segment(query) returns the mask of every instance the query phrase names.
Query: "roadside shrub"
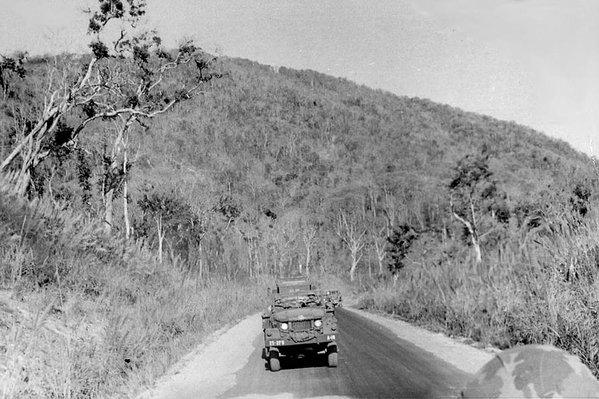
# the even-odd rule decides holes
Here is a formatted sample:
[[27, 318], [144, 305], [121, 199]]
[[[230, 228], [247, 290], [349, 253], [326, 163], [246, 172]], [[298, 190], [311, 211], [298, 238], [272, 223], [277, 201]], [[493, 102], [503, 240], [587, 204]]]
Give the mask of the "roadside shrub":
[[594, 237], [599, 235], [599, 224], [592, 219], [574, 229], [560, 229], [558, 234], [544, 236], [516, 250], [506, 247], [511, 253], [489, 259], [486, 264], [468, 266], [467, 262], [448, 262], [437, 265], [413, 264], [405, 267], [396, 286], [380, 285], [361, 295], [361, 307], [387, 312], [419, 325], [454, 336], [463, 337], [502, 349], [525, 344], [552, 344], [578, 356], [599, 377], [599, 323], [597, 319], [599, 308], [599, 283], [597, 279], [596, 243]]

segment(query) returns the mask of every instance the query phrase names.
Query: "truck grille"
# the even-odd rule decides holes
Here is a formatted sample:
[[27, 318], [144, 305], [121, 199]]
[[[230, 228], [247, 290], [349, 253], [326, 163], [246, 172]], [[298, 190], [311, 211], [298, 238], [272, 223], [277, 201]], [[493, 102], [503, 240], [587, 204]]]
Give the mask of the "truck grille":
[[293, 332], [294, 331], [310, 330], [313, 322], [310, 320], [302, 320], [300, 321], [291, 321], [290, 324], [290, 328]]

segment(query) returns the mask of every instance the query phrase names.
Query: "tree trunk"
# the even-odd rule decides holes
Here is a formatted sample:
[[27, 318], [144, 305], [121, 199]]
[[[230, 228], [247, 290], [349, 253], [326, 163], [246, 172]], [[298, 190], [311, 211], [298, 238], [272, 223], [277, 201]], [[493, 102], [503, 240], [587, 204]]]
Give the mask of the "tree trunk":
[[476, 260], [477, 265], [482, 262], [482, 254], [480, 245], [477, 234], [472, 224], [468, 221], [458, 215], [457, 213], [453, 212], [454, 217], [464, 225], [468, 229], [473, 247], [475, 252]]
[[250, 278], [253, 278], [254, 272], [254, 263], [252, 253], [253, 253], [252, 249], [251, 240], [248, 240], [247, 246], [248, 250], [248, 269]]
[[373, 236], [373, 241], [372, 239], [374, 245], [377, 258], [378, 268], [378, 273], [381, 277], [384, 273], [384, 262], [386, 255], [386, 250], [385, 245], [387, 240], [386, 236], [380, 237], [385, 231], [384, 227], [380, 232], [378, 236]]
[[[130, 228], [128, 217], [126, 176], [127, 170], [127, 140], [125, 139], [132, 124], [137, 118], [131, 116], [124, 119], [123, 125], [117, 129], [117, 135], [114, 140], [110, 156], [111, 161], [105, 173], [111, 175], [116, 171], [120, 171], [121, 166], [117, 160], [122, 149], [123, 153], [123, 162], [122, 169], [124, 173], [122, 183], [124, 183], [124, 191], [123, 195], [124, 205], [123, 213], [124, 211], [125, 233], [128, 239]], [[111, 178], [109, 182], [111, 185], [104, 196], [105, 214], [105, 234], [111, 234], [113, 225], [113, 206], [116, 184], [121, 184], [116, 182]]]
[[364, 246], [363, 237], [366, 232], [366, 229], [359, 234], [357, 232], [356, 222], [353, 220], [349, 222], [346, 214], [340, 213], [338, 217], [337, 233], [344, 243], [350, 252], [352, 263], [350, 270], [350, 279], [353, 283], [355, 276], [355, 272], [361, 257], [360, 253]]
[[355, 278], [355, 275], [357, 267], [361, 258], [359, 254], [359, 250], [361, 250], [361, 248], [359, 249], [355, 248], [353, 249], [351, 254], [352, 264], [350, 270], [350, 281], [354, 282]]
[[203, 276], [203, 268], [202, 249], [202, 241], [200, 240], [198, 244], [198, 249], [199, 267], [199, 279], [201, 280]]
[[310, 274], [310, 264], [313, 244], [316, 236], [317, 230], [311, 227], [306, 224], [302, 236], [303, 242], [306, 250], [305, 265], [306, 275], [309, 276]]
[[105, 207], [104, 216], [104, 231], [106, 235], [110, 235], [112, 231], [113, 221], [113, 203], [114, 189], [111, 188], [105, 193], [104, 198], [104, 209]]
[[482, 254], [480, 244], [474, 237], [473, 235], [472, 238], [472, 243], [474, 248], [476, 259], [476, 264], [478, 265], [482, 263]]
[[14, 189], [14, 193], [18, 195], [19, 197], [23, 197], [27, 191], [30, 183], [31, 177], [29, 166], [24, 165], [22, 171], [16, 177], [14, 183], [15, 184]]
[[311, 256], [311, 247], [309, 246], [307, 247], [305, 264], [306, 274], [308, 276], [310, 275], [310, 271], [309, 267]]
[[123, 215], [125, 226], [125, 236], [127, 240], [130, 238], [130, 230], [131, 230], [129, 217], [128, 210], [128, 200], [127, 202], [128, 194], [127, 171], [127, 152], [126, 147], [124, 151], [123, 172], [124, 179], [123, 194]]
[[156, 220], [157, 224], [158, 248], [158, 255], [159, 263], [163, 263], [163, 245], [164, 235], [161, 217], [160, 217]]
[[476, 223], [476, 217], [474, 209], [474, 204], [471, 196], [470, 201], [470, 207], [472, 224], [467, 224], [470, 231], [471, 236], [471, 240], [474, 247], [476, 258], [476, 265], [480, 265], [482, 261], [482, 257], [479, 238], [478, 229]]

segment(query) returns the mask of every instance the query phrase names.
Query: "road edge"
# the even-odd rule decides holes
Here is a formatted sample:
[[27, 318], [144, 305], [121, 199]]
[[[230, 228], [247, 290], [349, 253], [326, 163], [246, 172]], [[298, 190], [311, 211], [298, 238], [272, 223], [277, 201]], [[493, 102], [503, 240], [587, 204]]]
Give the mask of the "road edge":
[[499, 350], [492, 348], [488, 348], [480, 349], [461, 342], [454, 338], [449, 337], [441, 333], [435, 333], [401, 320], [398, 320], [384, 314], [378, 314], [350, 307], [343, 308], [360, 315], [389, 329], [399, 337], [411, 343], [428, 352], [454, 366], [458, 369], [470, 374], [474, 374], [486, 363], [494, 357]]

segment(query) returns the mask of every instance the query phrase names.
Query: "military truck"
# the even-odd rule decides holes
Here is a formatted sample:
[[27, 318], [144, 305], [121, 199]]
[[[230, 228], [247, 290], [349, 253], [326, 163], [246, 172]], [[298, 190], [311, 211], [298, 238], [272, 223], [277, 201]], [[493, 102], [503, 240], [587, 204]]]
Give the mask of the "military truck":
[[334, 313], [335, 308], [322, 292], [314, 284], [304, 279], [297, 278], [277, 281], [275, 290], [269, 290], [270, 296], [270, 304], [262, 316], [263, 322], [264, 344], [262, 356], [268, 363], [271, 371], [279, 371], [281, 367], [280, 358], [296, 358], [303, 355], [314, 354], [326, 354], [328, 367], [338, 367], [338, 356], [337, 341], [339, 334], [337, 327], [337, 320]]
[[330, 290], [325, 292], [325, 301], [329, 303], [329, 306], [332, 306], [333, 308], [342, 307], [342, 296], [339, 290]]

